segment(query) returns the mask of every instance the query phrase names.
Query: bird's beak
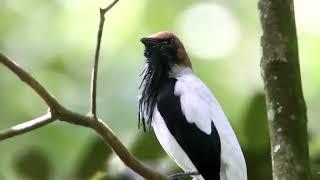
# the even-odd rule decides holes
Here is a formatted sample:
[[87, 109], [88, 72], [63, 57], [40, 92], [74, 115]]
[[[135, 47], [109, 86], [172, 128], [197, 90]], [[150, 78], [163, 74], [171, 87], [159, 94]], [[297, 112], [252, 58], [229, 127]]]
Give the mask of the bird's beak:
[[141, 40], [140, 41], [147, 47], [153, 46], [158, 44], [161, 42], [159, 40], [152, 38], [144, 37], [146, 38], [141, 38]]

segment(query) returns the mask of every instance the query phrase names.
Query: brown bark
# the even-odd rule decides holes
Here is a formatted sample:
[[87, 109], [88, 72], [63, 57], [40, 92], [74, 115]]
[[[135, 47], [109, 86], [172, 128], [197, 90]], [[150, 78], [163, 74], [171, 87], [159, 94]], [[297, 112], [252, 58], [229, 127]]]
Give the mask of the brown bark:
[[262, 26], [263, 34], [261, 39], [261, 43], [263, 54], [261, 61], [261, 69], [265, 87], [267, 109], [272, 148], [273, 179], [278, 180], [306, 180], [310, 179], [309, 153], [308, 146], [307, 124], [306, 107], [302, 91], [299, 62], [298, 49], [294, 12], [293, 0], [259, 0], [260, 19]]
[[91, 84], [91, 113], [88, 115], [82, 115], [69, 110], [63, 106], [36, 80], [27, 72], [13, 61], [8, 58], [0, 52], [0, 64], [2, 64], [8, 68], [24, 82], [32, 88], [46, 103], [50, 107], [48, 113], [40, 117], [18, 125], [0, 132], [0, 141], [40, 128], [52, 122], [57, 119], [66, 122], [90, 128], [96, 131], [105, 141], [125, 164], [134, 171], [143, 177], [150, 180], [165, 180], [169, 178], [146, 166], [132, 155], [128, 150], [107, 125], [96, 116], [96, 99], [97, 75], [99, 56], [101, 39], [103, 30], [103, 26], [105, 18], [104, 15], [120, 0], [112, 0], [114, 1], [105, 8], [100, 9], [100, 20], [97, 38], [97, 43], [94, 63]]

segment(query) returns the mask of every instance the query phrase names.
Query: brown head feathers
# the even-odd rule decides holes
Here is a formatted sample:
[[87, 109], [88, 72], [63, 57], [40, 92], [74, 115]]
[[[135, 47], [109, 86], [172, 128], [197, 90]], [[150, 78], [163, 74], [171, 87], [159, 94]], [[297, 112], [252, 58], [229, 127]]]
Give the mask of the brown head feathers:
[[177, 56], [179, 64], [182, 65], [192, 68], [191, 62], [189, 57], [182, 43], [177, 36], [173, 33], [166, 31], [163, 31], [159, 32], [152, 34], [147, 37], [148, 39], [161, 40], [165, 40], [174, 39], [175, 42], [177, 46]]

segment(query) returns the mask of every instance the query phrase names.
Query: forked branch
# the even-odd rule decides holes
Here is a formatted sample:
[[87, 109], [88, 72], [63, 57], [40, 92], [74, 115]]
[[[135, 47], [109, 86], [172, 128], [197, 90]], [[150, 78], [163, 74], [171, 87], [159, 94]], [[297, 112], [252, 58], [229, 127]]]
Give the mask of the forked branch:
[[105, 18], [104, 16], [106, 12], [110, 10], [119, 0], [115, 0], [105, 8], [100, 10], [100, 20], [97, 40], [97, 44], [94, 63], [91, 84], [91, 115], [82, 115], [69, 110], [63, 106], [37, 81], [28, 73], [13, 61], [12, 61], [4, 55], [0, 53], [0, 63], [4, 64], [9, 69], [36, 92], [45, 102], [50, 108], [50, 112], [40, 117], [23, 123], [2, 131], [0, 131], [0, 141], [12, 137], [34, 130], [50, 123], [57, 119], [69, 123], [91, 128], [101, 135], [105, 142], [110, 145], [113, 150], [126, 165], [144, 178], [154, 180], [161, 180], [169, 178], [145, 166], [133, 156], [105, 123], [101, 120], [97, 118], [96, 111], [96, 97], [97, 75], [99, 56], [101, 40]]
[[98, 31], [97, 36], [97, 41], [95, 53], [93, 69], [92, 70], [91, 89], [91, 115], [95, 118], [97, 118], [97, 114], [96, 111], [97, 107], [96, 105], [97, 87], [97, 80], [98, 68], [100, 53], [101, 46], [101, 42], [103, 31], [104, 24], [105, 20], [105, 13], [109, 11], [119, 0], [115, 0], [105, 8], [100, 8], [100, 19]]
[[45, 100], [45, 102], [51, 107], [50, 112], [45, 115], [30, 121], [17, 125], [6, 130], [0, 131], [0, 141], [12, 137], [34, 130], [52, 122], [56, 119], [66, 122], [90, 128], [96, 131], [114, 151], [125, 164], [130, 168], [143, 177], [147, 179], [152, 179], [157, 180], [168, 179], [167, 177], [145, 166], [132, 155], [123, 144], [105, 123], [101, 120], [95, 118], [91, 116], [86, 116], [69, 110], [63, 106], [59, 104], [57, 100], [47, 92], [47, 90], [29, 74], [20, 67], [15, 63], [7, 58], [7, 57], [0, 53], [0, 62], [10, 69], [13, 72], [22, 80], [39, 94], [40, 97]]

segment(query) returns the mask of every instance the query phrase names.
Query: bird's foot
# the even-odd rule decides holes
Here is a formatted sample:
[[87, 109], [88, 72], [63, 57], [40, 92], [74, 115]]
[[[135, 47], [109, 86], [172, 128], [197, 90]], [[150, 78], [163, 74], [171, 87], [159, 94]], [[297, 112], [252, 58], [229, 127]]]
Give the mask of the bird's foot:
[[174, 174], [169, 176], [169, 179], [172, 180], [178, 180], [179, 178], [191, 176], [196, 175], [201, 175], [197, 172], [191, 171], [190, 172], [186, 172]]

